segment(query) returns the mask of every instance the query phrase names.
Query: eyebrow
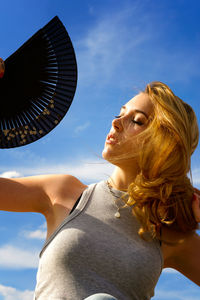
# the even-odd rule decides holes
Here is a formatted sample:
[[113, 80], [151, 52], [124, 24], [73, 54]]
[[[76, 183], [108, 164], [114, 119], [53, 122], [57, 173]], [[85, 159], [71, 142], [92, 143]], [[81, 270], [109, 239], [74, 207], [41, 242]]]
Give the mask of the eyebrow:
[[[148, 115], [143, 111], [137, 109], [133, 110], [138, 113], [142, 113], [148, 120]], [[126, 109], [126, 106], [122, 106], [120, 110], [121, 112], [122, 109]]]

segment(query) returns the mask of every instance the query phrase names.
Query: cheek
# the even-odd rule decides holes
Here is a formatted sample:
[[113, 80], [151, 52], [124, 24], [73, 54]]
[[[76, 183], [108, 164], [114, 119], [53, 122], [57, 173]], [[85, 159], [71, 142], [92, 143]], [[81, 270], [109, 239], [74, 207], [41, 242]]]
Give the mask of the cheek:
[[126, 134], [125, 132], [120, 135], [119, 136], [119, 141], [116, 145], [105, 144], [104, 148], [102, 152], [102, 157], [107, 160], [111, 161], [113, 159], [119, 159], [130, 158], [135, 157], [135, 156], [139, 150], [140, 146], [140, 142], [137, 136], [138, 134], [144, 130], [144, 126], [140, 127], [139, 126], [135, 127], [131, 126], [127, 129]]
[[137, 125], [133, 126], [131, 123], [127, 129], [125, 133], [126, 139], [131, 139], [129, 140], [133, 139], [134, 140], [137, 135], [146, 129], [146, 125], [142, 125], [142, 126]]

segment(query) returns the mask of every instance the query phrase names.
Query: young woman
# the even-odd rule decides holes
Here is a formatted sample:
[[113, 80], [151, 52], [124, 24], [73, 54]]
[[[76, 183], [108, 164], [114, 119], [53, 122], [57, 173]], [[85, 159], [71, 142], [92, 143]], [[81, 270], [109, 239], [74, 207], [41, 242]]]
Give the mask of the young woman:
[[116, 166], [115, 170], [108, 180], [87, 186], [71, 175], [52, 175], [13, 179], [0, 179], [0, 206], [2, 210], [15, 211], [29, 211], [42, 213], [46, 217], [47, 225], [47, 240], [41, 252], [35, 295], [35, 299], [65, 299], [69, 300], [80, 299], [116, 299], [121, 300], [150, 299], [154, 294], [154, 289], [163, 268], [170, 267], [179, 271], [200, 286], [200, 238], [195, 231], [200, 220], [200, 213], [198, 191], [194, 189], [187, 175], [190, 170], [190, 160], [198, 142], [198, 127], [195, 115], [191, 107], [173, 94], [167, 85], [160, 82], [154, 82], [147, 85], [145, 91], [140, 93], [122, 107], [119, 115], [113, 120], [111, 129], [106, 139], [103, 154], [103, 158]]

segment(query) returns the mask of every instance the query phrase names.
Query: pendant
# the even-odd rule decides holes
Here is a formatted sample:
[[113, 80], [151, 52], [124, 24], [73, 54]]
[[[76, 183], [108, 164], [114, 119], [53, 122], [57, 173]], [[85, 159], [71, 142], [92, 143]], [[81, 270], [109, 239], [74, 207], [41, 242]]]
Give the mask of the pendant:
[[114, 216], [117, 218], [120, 218], [120, 213], [117, 211]]

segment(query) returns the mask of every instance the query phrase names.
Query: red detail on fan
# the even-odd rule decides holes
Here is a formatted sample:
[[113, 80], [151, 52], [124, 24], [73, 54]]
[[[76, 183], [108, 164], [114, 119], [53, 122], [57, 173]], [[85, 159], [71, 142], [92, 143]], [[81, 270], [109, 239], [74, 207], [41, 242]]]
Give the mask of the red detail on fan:
[[4, 62], [2, 58], [0, 58], [0, 77], [1, 79], [4, 75], [5, 70], [5, 66]]

